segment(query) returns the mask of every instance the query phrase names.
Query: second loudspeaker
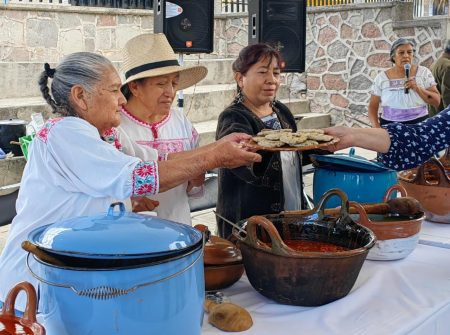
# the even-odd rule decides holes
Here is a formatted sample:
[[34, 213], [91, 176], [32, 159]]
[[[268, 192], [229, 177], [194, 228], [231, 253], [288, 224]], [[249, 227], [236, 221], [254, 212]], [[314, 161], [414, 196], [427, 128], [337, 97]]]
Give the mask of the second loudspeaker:
[[163, 0], [154, 0], [154, 33], [164, 33], [175, 52], [182, 53], [211, 53], [213, 49], [214, 17], [214, 0], [173, 0], [169, 1]]
[[249, 0], [248, 6], [249, 18], [249, 44], [253, 44], [262, 42], [270, 44], [280, 51], [285, 62], [284, 72], [304, 72], [305, 68], [306, 32], [306, 0]]

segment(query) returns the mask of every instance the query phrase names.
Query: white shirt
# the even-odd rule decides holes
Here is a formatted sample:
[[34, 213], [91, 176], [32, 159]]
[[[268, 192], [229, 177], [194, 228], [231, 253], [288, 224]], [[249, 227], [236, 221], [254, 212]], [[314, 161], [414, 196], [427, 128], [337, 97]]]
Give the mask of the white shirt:
[[[5, 247], [0, 257], [0, 300], [4, 301], [9, 290], [20, 281], [30, 281], [37, 288], [38, 281], [27, 271], [25, 259], [27, 254], [20, 246], [22, 242], [28, 239], [28, 234], [36, 228], [69, 218], [96, 214], [106, 212], [110, 204], [116, 199], [123, 200], [128, 198], [133, 194], [157, 193], [159, 188], [156, 162], [141, 162], [139, 158], [125, 155], [112, 146], [101, 140], [98, 130], [86, 121], [73, 117], [50, 119], [39, 132], [31, 145], [27, 164], [26, 164], [16, 205], [17, 214], [12, 223]], [[25, 306], [25, 298], [21, 294], [16, 304], [16, 308], [23, 311]]]
[[[377, 75], [374, 81], [371, 94], [381, 98], [380, 106], [382, 110], [381, 116], [385, 119], [391, 121], [407, 121], [422, 117], [428, 114], [427, 108], [427, 104], [414, 90], [409, 90], [409, 94], [405, 94], [404, 83], [405, 79], [394, 79], [390, 80], [387, 76], [385, 70]], [[426, 89], [436, 85], [434, 78], [431, 72], [428, 68], [419, 65], [415, 77], [417, 85]]]
[[[118, 127], [119, 137], [123, 152], [130, 155], [136, 155], [142, 159], [141, 154], [131, 146], [132, 142], [145, 149], [140, 152], [142, 152], [153, 149], [157, 150], [159, 156], [159, 160], [165, 160], [168, 154], [182, 151], [191, 150], [198, 147], [199, 139], [198, 134], [194, 127], [181, 110], [176, 109], [172, 109], [166, 117], [159, 122], [150, 124], [139, 119], [134, 116], [125, 109], [122, 109], [122, 119], [120, 127]], [[188, 183], [186, 182], [176, 187], [150, 198], [159, 201], [159, 206], [155, 208], [158, 217], [177, 222], [191, 225], [190, 209], [188, 201], [188, 195], [186, 191]], [[124, 141], [125, 137], [129, 139]]]

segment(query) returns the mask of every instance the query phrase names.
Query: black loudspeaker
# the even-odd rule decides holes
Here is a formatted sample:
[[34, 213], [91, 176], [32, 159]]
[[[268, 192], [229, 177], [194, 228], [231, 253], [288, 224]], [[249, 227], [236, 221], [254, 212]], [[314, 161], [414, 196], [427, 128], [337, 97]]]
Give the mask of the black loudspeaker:
[[253, 44], [263, 42], [271, 45], [281, 52], [285, 62], [284, 72], [304, 72], [305, 68], [306, 30], [306, 0], [249, 0], [248, 6], [249, 18], [249, 44]]
[[214, 17], [214, 0], [173, 0], [169, 1], [163, 0], [154, 0], [154, 33], [164, 33], [175, 52], [182, 53], [211, 53], [213, 49]]

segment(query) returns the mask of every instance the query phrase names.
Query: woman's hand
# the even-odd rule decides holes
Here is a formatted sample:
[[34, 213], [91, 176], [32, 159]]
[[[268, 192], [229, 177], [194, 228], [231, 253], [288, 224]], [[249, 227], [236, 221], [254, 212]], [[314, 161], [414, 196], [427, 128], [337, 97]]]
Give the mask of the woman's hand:
[[131, 197], [132, 209], [133, 213], [134, 212], [153, 211], [159, 204], [159, 202], [155, 200], [150, 199], [146, 197]]
[[416, 82], [415, 77], [411, 77], [407, 79], [406, 79], [404, 84], [405, 90], [406, 88], [414, 91], [418, 93], [419, 93], [418, 88], [419, 90], [419, 87]]
[[246, 146], [244, 142], [250, 139], [252, 136], [247, 134], [239, 133], [233, 133], [224, 137], [215, 143], [215, 148], [211, 152], [215, 162], [214, 167], [234, 168], [247, 165], [250, 165], [256, 162], [260, 162], [262, 159], [261, 155], [254, 152], [256, 150]]
[[354, 141], [353, 134], [354, 129], [349, 127], [341, 126], [334, 126], [336, 127], [324, 128], [325, 134], [335, 137], [339, 138], [339, 142], [334, 144], [330, 144], [330, 145], [324, 148], [325, 149], [333, 152], [339, 150], [347, 148], [355, 145]]
[[226, 142], [231, 142], [238, 143], [245, 142], [251, 139], [252, 137], [253, 136], [248, 134], [242, 133], [232, 133], [223, 137], [217, 141], [215, 142], [218, 144], [220, 144]]

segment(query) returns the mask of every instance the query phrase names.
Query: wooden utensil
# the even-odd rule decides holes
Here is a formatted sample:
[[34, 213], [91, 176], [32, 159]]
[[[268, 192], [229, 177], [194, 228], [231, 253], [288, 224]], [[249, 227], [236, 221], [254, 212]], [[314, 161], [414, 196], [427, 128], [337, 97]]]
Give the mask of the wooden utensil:
[[[362, 204], [363, 207], [367, 214], [386, 214], [390, 213], [395, 214], [410, 216], [419, 214], [423, 212], [420, 203], [415, 199], [411, 197], [402, 197], [398, 198], [391, 199], [386, 202], [373, 204]], [[324, 209], [324, 213], [328, 215], [336, 215], [340, 213], [340, 207], [329, 209]], [[311, 211], [309, 210], [301, 210], [297, 211], [287, 211], [283, 213], [290, 214], [299, 214], [304, 215]], [[357, 210], [353, 207], [349, 207], [349, 214], [358, 214]]]
[[24, 250], [29, 252], [33, 254], [39, 258], [41, 260], [48, 263], [59, 266], [63, 266], [65, 265], [63, 262], [56, 258], [51, 254], [39, 248], [30, 242], [28, 241], [23, 241], [21, 245]]
[[236, 332], [244, 331], [250, 329], [253, 323], [250, 313], [242, 307], [235, 304], [226, 302], [224, 303], [217, 303], [209, 299], [206, 299], [204, 304], [205, 312], [209, 314], [208, 320], [211, 324], [217, 328], [225, 331]]

